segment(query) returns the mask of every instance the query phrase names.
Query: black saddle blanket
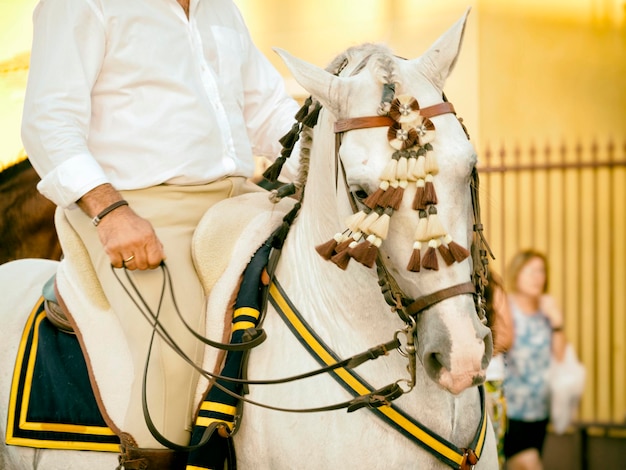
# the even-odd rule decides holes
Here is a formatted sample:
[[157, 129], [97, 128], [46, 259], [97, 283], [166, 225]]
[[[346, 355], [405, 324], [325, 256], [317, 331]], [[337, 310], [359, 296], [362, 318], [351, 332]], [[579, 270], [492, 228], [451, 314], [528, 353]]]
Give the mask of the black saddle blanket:
[[87, 368], [77, 337], [61, 332], [49, 322], [46, 316], [42, 297], [33, 310], [27, 322], [19, 347], [10, 395], [6, 439], [7, 444], [41, 448], [76, 450], [91, 450], [119, 452], [119, 439], [104, 421], [98, 407], [89, 381]]

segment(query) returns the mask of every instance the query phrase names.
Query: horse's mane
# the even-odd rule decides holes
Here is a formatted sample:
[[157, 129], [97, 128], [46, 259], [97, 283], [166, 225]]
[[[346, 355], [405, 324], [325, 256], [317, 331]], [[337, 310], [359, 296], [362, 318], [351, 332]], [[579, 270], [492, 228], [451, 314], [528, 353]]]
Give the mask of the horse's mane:
[[356, 69], [353, 74], [359, 73], [365, 67], [369, 67], [373, 74], [381, 83], [386, 84], [397, 83], [397, 75], [395, 70], [394, 55], [390, 48], [384, 44], [372, 43], [366, 43], [356, 46], [352, 46], [334, 58], [325, 69], [332, 74], [339, 74], [346, 65], [352, 63], [356, 60], [365, 58], [372, 59], [363, 64], [361, 68]]

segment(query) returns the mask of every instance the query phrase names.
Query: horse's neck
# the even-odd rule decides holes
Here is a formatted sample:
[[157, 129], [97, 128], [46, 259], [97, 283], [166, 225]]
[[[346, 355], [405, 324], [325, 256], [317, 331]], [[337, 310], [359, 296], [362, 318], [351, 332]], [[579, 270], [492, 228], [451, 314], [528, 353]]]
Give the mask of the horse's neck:
[[[347, 271], [343, 271], [331, 262], [323, 260], [315, 250], [315, 232], [318, 228], [309, 218], [314, 217], [314, 213], [305, 211], [299, 217], [285, 245], [277, 275], [292, 302], [311, 326], [333, 349], [341, 358], [364, 351], [369, 348], [391, 340], [395, 331], [402, 328], [403, 324], [382, 298], [375, 272], [352, 261]], [[397, 402], [398, 406], [436, 432], [449, 439], [465, 439], [474, 433], [479, 416], [477, 389], [471, 389], [456, 397], [437, 386], [427, 375], [418, 361], [416, 387]], [[360, 366], [358, 372], [377, 387], [408, 377], [406, 370], [407, 360], [394, 351], [389, 356]]]

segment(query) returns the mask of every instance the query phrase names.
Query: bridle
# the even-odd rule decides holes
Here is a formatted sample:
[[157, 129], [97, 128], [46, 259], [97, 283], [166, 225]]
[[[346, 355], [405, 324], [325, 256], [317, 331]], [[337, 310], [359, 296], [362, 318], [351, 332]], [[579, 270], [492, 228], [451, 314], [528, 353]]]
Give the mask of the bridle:
[[[405, 294], [387, 268], [380, 254], [376, 258], [377, 273], [379, 278], [379, 284], [387, 304], [406, 322], [411, 322], [415, 316], [439, 302], [458, 295], [473, 294], [478, 315], [482, 322], [486, 323], [484, 296], [484, 289], [487, 283], [487, 274], [488, 254], [494, 258], [489, 246], [484, 237], [481, 219], [479, 196], [479, 179], [477, 170], [474, 166], [471, 177], [471, 192], [473, 219], [473, 228], [472, 255], [473, 263], [471, 281], [444, 288], [433, 293], [414, 299]], [[335, 139], [335, 170], [337, 184], [339, 169], [341, 169], [345, 186], [353, 212], [358, 211], [356, 195], [350, 190], [340, 156], [340, 148], [343, 134], [352, 130], [391, 126], [395, 122], [390, 116], [373, 116], [359, 117], [337, 120], [334, 125]], [[456, 115], [454, 106], [446, 100], [444, 94], [444, 101], [434, 105], [419, 109], [420, 115], [425, 118], [429, 118], [449, 113]], [[468, 138], [467, 130], [462, 126]]]

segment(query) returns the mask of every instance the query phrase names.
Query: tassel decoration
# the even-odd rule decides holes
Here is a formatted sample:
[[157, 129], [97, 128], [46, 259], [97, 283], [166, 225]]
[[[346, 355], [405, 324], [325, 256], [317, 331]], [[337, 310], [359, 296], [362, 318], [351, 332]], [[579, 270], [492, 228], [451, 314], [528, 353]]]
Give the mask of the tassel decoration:
[[426, 177], [425, 182], [424, 191], [422, 195], [421, 206], [424, 207], [430, 205], [437, 205], [438, 201], [436, 193], [433, 182], [433, 177], [430, 173]]
[[395, 179], [398, 162], [398, 159], [392, 158], [387, 164], [385, 168], [379, 177], [380, 180], [385, 181], [394, 181]]
[[391, 103], [389, 115], [394, 121], [401, 123], [407, 123], [415, 121], [419, 118], [419, 105], [415, 98], [409, 95], [398, 95]]
[[380, 217], [369, 226], [369, 233], [375, 235], [379, 238], [383, 240], [387, 238], [389, 228], [390, 220], [390, 214], [386, 210]]
[[362, 210], [349, 216], [345, 221], [346, 227], [353, 232], [357, 232], [359, 226], [367, 216], [370, 211], [366, 212]]
[[282, 155], [276, 159], [274, 163], [267, 168], [263, 174], [263, 177], [267, 180], [273, 183], [276, 182], [282, 170], [282, 168], [286, 160], [285, 156]]
[[470, 252], [465, 248], [453, 241], [448, 242], [448, 248], [450, 251], [456, 262], [461, 262], [470, 256]]
[[443, 243], [439, 243], [438, 246], [438, 250], [446, 264], [448, 266], [452, 265], [455, 261], [455, 260], [448, 247]]
[[370, 240], [376, 240], [373, 238], [369, 238], [373, 236], [371, 234], [367, 239], [350, 249], [350, 256], [358, 262], [365, 266], [369, 268], [373, 267], [375, 261], [378, 254], [378, 246]]
[[428, 242], [428, 216], [426, 210], [419, 210], [419, 217], [417, 226], [414, 238], [415, 241], [424, 242]]
[[386, 190], [381, 187], [379, 187], [375, 192], [371, 194], [365, 199], [361, 202], [370, 209], [375, 209], [378, 204], [378, 202]]
[[435, 127], [431, 120], [425, 117], [422, 122], [415, 127], [416, 132], [420, 144], [425, 145], [429, 144], [434, 140], [435, 136]]
[[428, 230], [427, 237], [429, 240], [433, 239], [437, 239], [446, 235], [446, 232], [442, 225], [437, 213], [437, 210], [435, 206], [430, 206], [428, 210]]
[[387, 206], [395, 211], [399, 209], [404, 195], [404, 191], [407, 185], [408, 185], [408, 181], [404, 180], [405, 181], [400, 181], [398, 187], [394, 189], [393, 195], [389, 200]]
[[380, 217], [380, 213], [377, 211], [371, 211], [359, 226], [359, 230], [362, 232], [370, 234], [369, 229], [372, 224]]
[[416, 191], [413, 202], [412, 207], [415, 210], [425, 210], [426, 206], [423, 204], [425, 187], [425, 179], [418, 179], [416, 183]]
[[326, 260], [330, 260], [332, 256], [336, 253], [336, 249], [339, 243], [345, 240], [345, 233], [337, 233], [332, 239], [326, 242], [315, 247], [316, 251]]
[[433, 176], [438, 174], [439, 173], [439, 169], [438, 164], [436, 158], [432, 153], [433, 152], [428, 152], [425, 157], [425, 171], [429, 174], [433, 175]]
[[413, 272], [420, 272], [421, 262], [421, 253], [420, 255], [421, 247], [421, 242], [417, 241], [413, 243], [413, 250], [409, 262], [407, 266], [407, 270]]
[[391, 201], [397, 189], [397, 182], [393, 182], [395, 183], [391, 183], [389, 188], [383, 193], [378, 202], [378, 206], [382, 208], [386, 208], [389, 207]]
[[416, 158], [416, 162], [412, 173], [413, 177], [418, 180], [421, 179], [425, 179], [427, 174], [425, 168], [425, 159], [424, 155], [420, 155], [418, 151], [418, 154]]
[[397, 180], [408, 180], [408, 159], [405, 154], [407, 153], [405, 152], [400, 155], [400, 157], [398, 160], [395, 178]]
[[292, 127], [289, 132], [279, 139], [279, 143], [281, 144], [283, 148], [288, 149], [292, 149], [299, 138], [300, 131], [300, 127], [299, 123], [295, 123]]
[[437, 257], [437, 248], [438, 240], [434, 239], [429, 241], [428, 245], [428, 249], [426, 251], [422, 260], [422, 267], [425, 269], [437, 271], [439, 269]]
[[339, 252], [332, 256], [330, 260], [340, 268], [343, 270], [347, 269], [350, 259], [349, 249], [347, 248]]
[[414, 175], [415, 167], [417, 162], [417, 158], [416, 153], [417, 152], [411, 151], [407, 163], [407, 180], [411, 182], [415, 182], [418, 178]]
[[314, 108], [304, 119], [303, 118], [302, 125], [307, 127], [312, 128], [317, 124], [320, 112], [322, 108], [322, 106], [320, 103], [316, 103]]
[[417, 132], [415, 128], [406, 126], [399, 123], [394, 123], [388, 130], [387, 137], [390, 145], [397, 150], [403, 150], [412, 147], [417, 141]]
[[295, 116], [295, 118], [298, 122], [302, 122], [303, 119], [308, 115], [309, 109], [313, 101], [311, 96], [309, 96], [305, 101], [303, 105], [298, 111]]

